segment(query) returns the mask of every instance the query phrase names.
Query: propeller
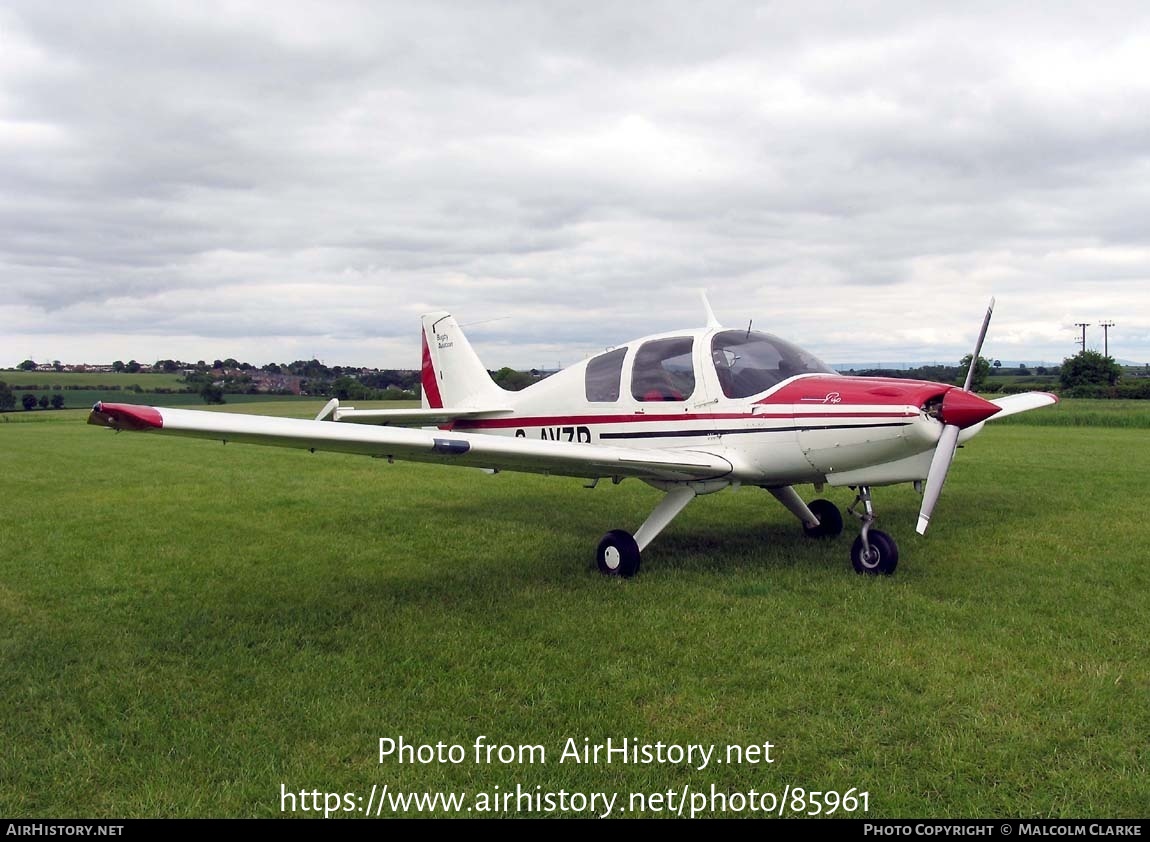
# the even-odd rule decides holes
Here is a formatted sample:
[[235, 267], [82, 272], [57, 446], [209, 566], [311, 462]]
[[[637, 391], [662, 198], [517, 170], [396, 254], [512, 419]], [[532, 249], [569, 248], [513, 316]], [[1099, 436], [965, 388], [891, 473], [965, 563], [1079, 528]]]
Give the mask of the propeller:
[[995, 303], [992, 297], [983, 322], [962, 390], [951, 389], [944, 396], [938, 417], [944, 425], [930, 465], [916, 530], [920, 535], [926, 532], [934, 508], [940, 496], [956, 450], [960, 431], [984, 420], [999, 411], [999, 407], [971, 393], [971, 386]]

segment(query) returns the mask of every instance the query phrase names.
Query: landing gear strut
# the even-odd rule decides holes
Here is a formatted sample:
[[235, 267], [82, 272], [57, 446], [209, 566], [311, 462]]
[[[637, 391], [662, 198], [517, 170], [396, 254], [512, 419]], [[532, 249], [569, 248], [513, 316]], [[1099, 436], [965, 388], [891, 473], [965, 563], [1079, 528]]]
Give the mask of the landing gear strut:
[[597, 552], [597, 567], [605, 575], [629, 578], [638, 572], [641, 560], [641, 552], [699, 493], [696, 488], [686, 485], [676, 485], [669, 490], [634, 536], [624, 530], [613, 530], [607, 533], [600, 542]]
[[[851, 558], [855, 571], [860, 574], [877, 575], [889, 575], [895, 572], [898, 562], [898, 548], [893, 538], [886, 533], [870, 527], [876, 519], [869, 486], [858, 486], [856, 500], [848, 507], [847, 511], [861, 520], [861, 530], [851, 549]], [[860, 503], [863, 507], [861, 512], [855, 509]]]

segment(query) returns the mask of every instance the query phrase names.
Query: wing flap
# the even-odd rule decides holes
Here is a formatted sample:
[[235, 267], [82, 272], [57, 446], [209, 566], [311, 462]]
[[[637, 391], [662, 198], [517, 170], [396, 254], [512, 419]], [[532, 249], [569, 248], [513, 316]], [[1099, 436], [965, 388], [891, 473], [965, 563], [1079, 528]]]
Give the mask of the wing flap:
[[210, 439], [395, 458], [404, 460], [590, 478], [619, 476], [658, 480], [685, 481], [722, 478], [732, 472], [731, 463], [720, 456], [697, 450], [624, 448], [591, 443], [574, 443], [444, 431], [329, 423], [321, 421], [119, 404], [96, 404], [87, 423], [118, 429]]

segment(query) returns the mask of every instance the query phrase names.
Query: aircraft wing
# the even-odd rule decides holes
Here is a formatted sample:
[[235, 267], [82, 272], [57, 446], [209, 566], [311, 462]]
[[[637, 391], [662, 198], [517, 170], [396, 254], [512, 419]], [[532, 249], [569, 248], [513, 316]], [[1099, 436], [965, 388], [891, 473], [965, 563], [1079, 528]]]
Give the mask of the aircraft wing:
[[986, 420], [992, 421], [997, 420], [1014, 414], [1057, 403], [1059, 399], [1055, 394], [1041, 392], [1027, 392], [994, 399], [990, 402], [1000, 407], [999, 411]]
[[720, 478], [733, 472], [731, 463], [719, 456], [701, 451], [673, 449], [638, 449], [587, 443], [562, 442], [481, 434], [330, 423], [322, 421], [123, 404], [97, 403], [88, 417], [88, 423], [112, 428], [237, 442], [349, 453], [413, 461], [589, 478], [618, 477], [679, 481]]

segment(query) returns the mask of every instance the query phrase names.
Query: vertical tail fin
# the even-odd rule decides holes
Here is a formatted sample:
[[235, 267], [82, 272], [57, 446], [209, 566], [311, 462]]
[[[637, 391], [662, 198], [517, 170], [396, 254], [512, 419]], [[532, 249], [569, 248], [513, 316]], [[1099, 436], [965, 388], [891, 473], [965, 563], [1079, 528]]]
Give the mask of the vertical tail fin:
[[494, 383], [452, 314], [443, 311], [422, 315], [422, 404], [424, 408], [481, 408], [485, 406], [498, 406], [506, 402], [506, 392]]

